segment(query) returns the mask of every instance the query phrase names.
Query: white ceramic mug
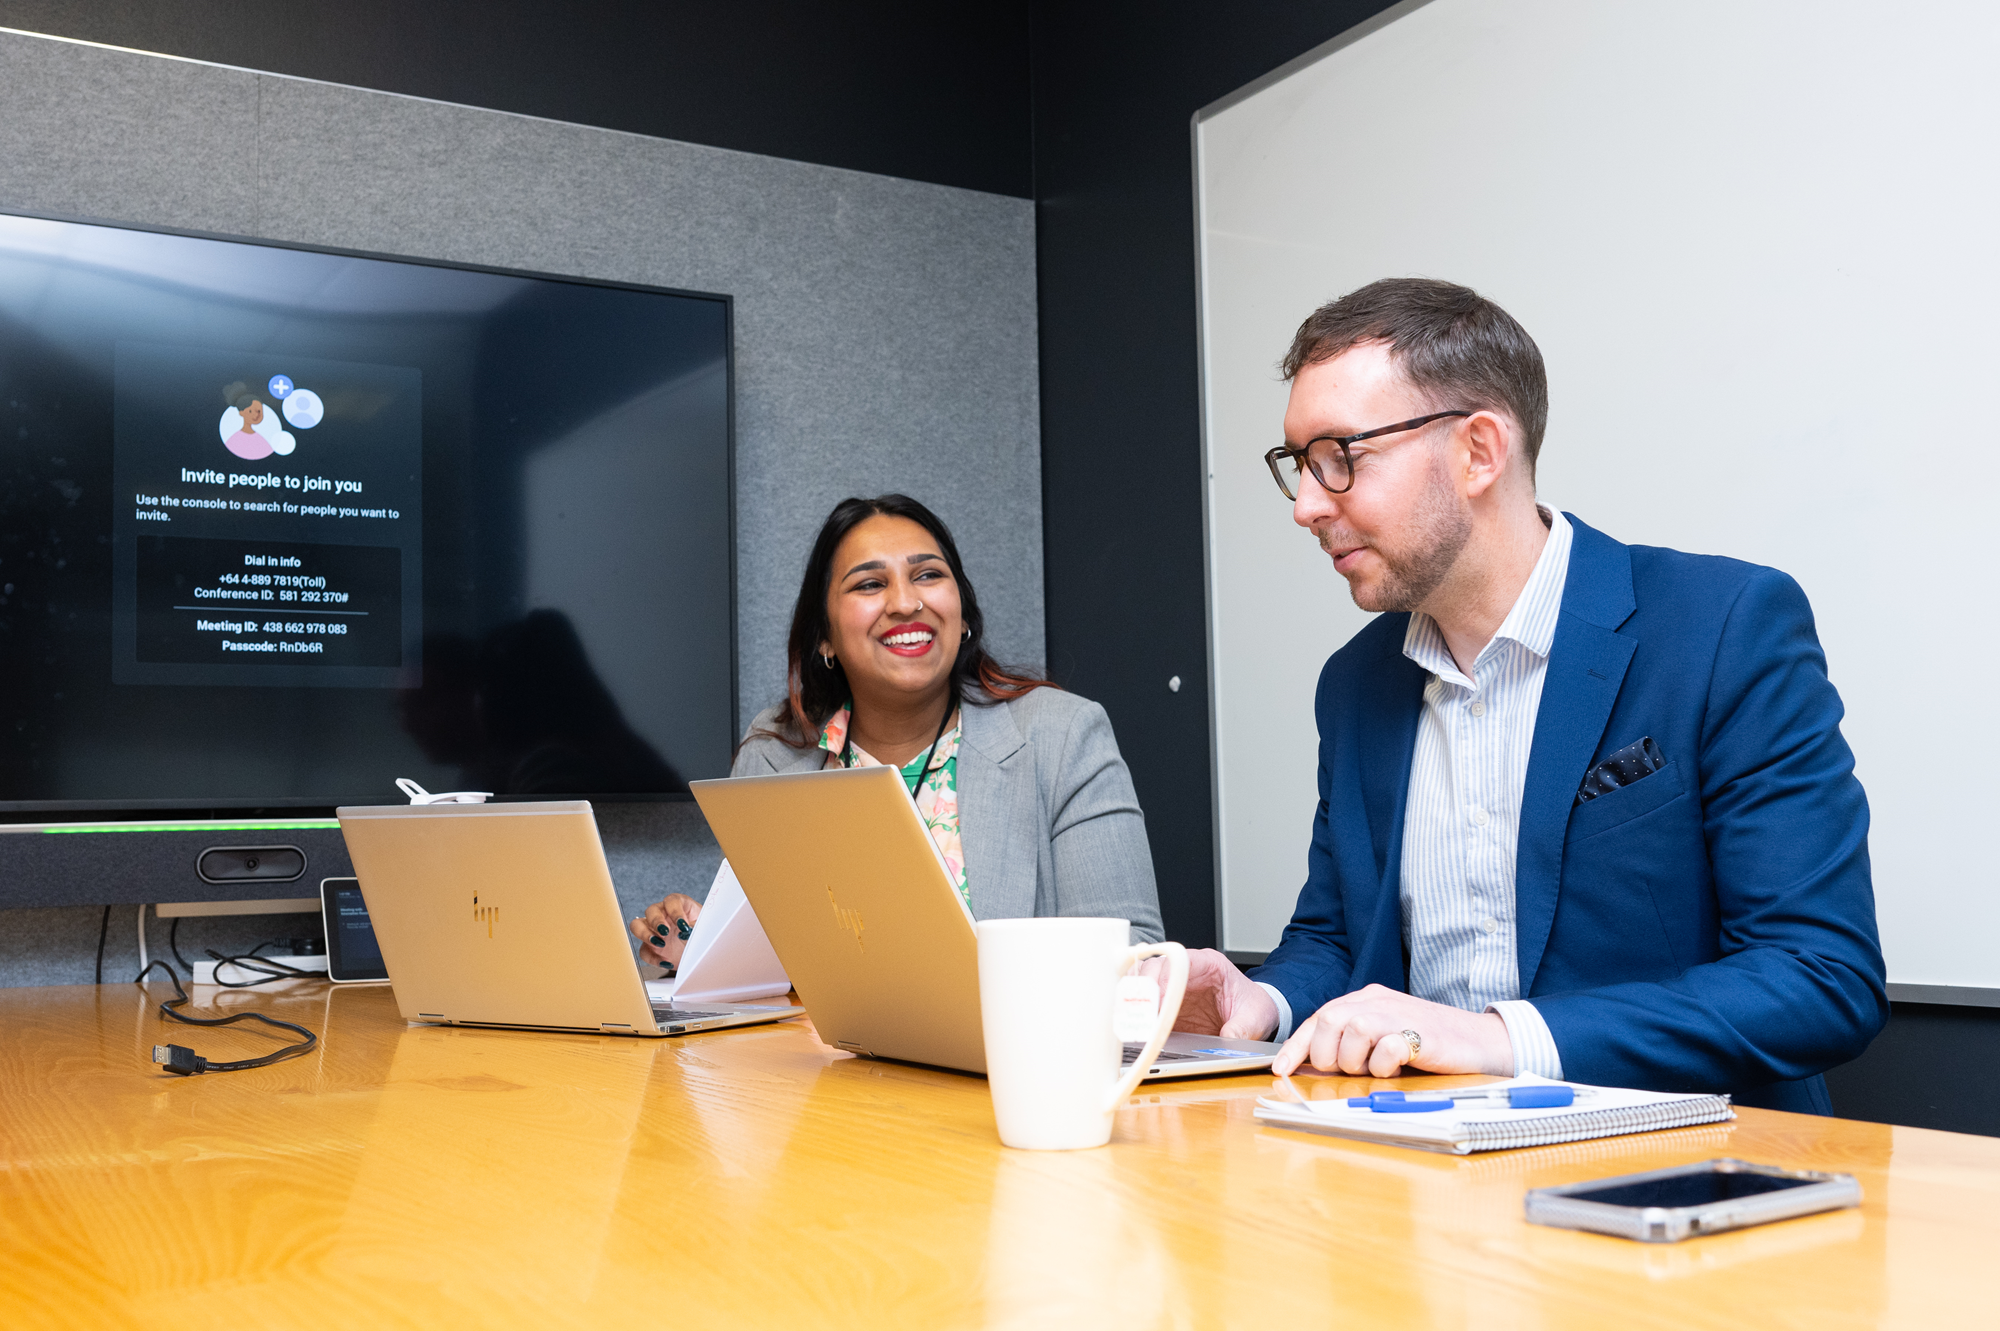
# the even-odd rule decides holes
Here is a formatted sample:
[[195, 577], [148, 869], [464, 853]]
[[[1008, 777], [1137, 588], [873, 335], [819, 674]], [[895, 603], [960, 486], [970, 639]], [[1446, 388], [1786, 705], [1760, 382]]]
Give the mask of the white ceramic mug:
[[[1055, 1150], [1095, 1147], [1109, 1142], [1115, 1110], [1130, 1096], [1169, 1036], [1187, 983], [1188, 965], [1185, 949], [1177, 943], [1129, 945], [1129, 921], [1107, 918], [1035, 918], [980, 921], [977, 927], [979, 978], [987, 1072], [1001, 1141], [1012, 1148]], [[1120, 980], [1144, 957], [1166, 956], [1169, 970], [1164, 998], [1140, 1058], [1121, 1072], [1122, 1042], [1115, 1025]]]

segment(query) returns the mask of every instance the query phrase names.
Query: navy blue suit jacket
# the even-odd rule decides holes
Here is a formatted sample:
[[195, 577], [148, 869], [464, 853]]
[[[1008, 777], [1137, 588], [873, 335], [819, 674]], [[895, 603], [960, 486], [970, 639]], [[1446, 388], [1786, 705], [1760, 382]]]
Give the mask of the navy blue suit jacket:
[[[1822, 1071], [1859, 1055], [1886, 1020], [1888, 1009], [1867, 850], [1868, 812], [1805, 594], [1791, 578], [1769, 567], [1616, 542], [1572, 517], [1574, 544], [1525, 776], [1515, 886], [1520, 994], [1533, 1000], [1555, 1037], [1565, 1076], [1582, 1082], [1653, 1089], [1731, 1091], [1743, 1104], [1830, 1113]], [[1280, 945], [1253, 976], [1280, 989], [1300, 1021], [1330, 999], [1373, 983], [1407, 989], [1399, 884], [1405, 801], [1427, 673], [1402, 654], [1408, 614], [1381, 614], [1325, 664], [1317, 691], [1320, 796], [1304, 889]], [[1611, 753], [1650, 735], [1667, 760], [1660, 770], [1580, 805], [1574, 799], [1585, 773]]]

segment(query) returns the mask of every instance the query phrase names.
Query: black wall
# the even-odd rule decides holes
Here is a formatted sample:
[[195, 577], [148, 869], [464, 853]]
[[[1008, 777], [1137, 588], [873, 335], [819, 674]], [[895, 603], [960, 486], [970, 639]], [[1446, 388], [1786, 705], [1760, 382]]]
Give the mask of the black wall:
[[1027, 9], [1024, 4], [942, 5], [892, 0], [287, 0], [0, 0], [0, 26], [1022, 197], [1032, 196]]
[[1826, 1075], [1836, 1113], [1843, 1117], [1894, 1124], [2000, 1136], [2000, 1009], [1893, 1002], [1890, 1024], [1860, 1058]]
[[[1146, 810], [1168, 935], [1191, 946], [1214, 946], [1215, 924], [1198, 379], [1191, 123], [1193, 112], [1389, 6], [1379, 0], [1217, 4], [1166, 2], [1037, 5], [1033, 37], [1042, 370], [1047, 639], [1051, 671], [1060, 682], [1107, 706]], [[1295, 700], [1300, 726], [1312, 725], [1310, 698]], [[1339, 293], [1301, 290], [1302, 308]], [[1303, 882], [1307, 828], [1300, 827], [1298, 864]]]

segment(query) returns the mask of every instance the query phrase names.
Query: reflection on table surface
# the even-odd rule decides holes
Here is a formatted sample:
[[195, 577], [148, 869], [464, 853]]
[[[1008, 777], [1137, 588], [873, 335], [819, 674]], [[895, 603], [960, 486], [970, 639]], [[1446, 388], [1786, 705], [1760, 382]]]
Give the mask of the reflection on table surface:
[[[1356, 1319], [1409, 1327], [1645, 1327], [1967, 1325], [1991, 1315], [1982, 1285], [2000, 1225], [2000, 1140], [1746, 1110], [1736, 1123], [1461, 1159], [1262, 1128], [1250, 1114], [1273, 1080], [1262, 1075], [1147, 1085], [1118, 1116], [1113, 1145], [1096, 1151], [1027, 1154], [999, 1147], [982, 1079], [859, 1058], [821, 1046], [803, 1021], [658, 1040], [405, 1026], [386, 987], [302, 986], [223, 998], [321, 1029], [322, 1046], [303, 1058], [258, 1071], [175, 1080], [152, 1067], [150, 1046], [171, 1040], [220, 1058], [268, 1050], [269, 1039], [243, 1030], [162, 1029], [150, 997], [131, 985], [0, 991], [0, 1326], [688, 1326], [1049, 1327], [1305, 1326]], [[1524, 1224], [1526, 1188], [1723, 1156], [1856, 1173], [1867, 1196], [1863, 1208], [1660, 1247]], [[1384, 1083], [1344, 1078], [1294, 1078], [1308, 1096], [1360, 1093]]]

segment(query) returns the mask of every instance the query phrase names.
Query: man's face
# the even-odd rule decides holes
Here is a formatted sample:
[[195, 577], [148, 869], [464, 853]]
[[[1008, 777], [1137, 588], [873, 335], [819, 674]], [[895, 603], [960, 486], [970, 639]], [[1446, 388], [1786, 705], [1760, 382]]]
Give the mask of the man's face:
[[[1353, 445], [1354, 479], [1346, 493], [1330, 494], [1307, 468], [1299, 480], [1293, 520], [1312, 531], [1349, 585], [1355, 604], [1368, 612], [1417, 610], [1449, 573], [1472, 532], [1472, 514], [1466, 497], [1450, 478], [1451, 435], [1461, 418], [1449, 418], [1408, 432], [1383, 436]], [[1318, 437], [1352, 435], [1439, 410], [1422, 399], [1392, 364], [1386, 343], [1364, 343], [1328, 360], [1304, 368], [1294, 379], [1284, 423], [1285, 441], [1298, 448]]]

